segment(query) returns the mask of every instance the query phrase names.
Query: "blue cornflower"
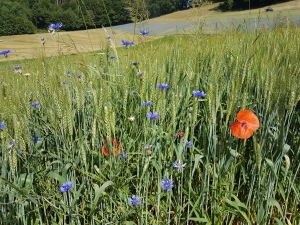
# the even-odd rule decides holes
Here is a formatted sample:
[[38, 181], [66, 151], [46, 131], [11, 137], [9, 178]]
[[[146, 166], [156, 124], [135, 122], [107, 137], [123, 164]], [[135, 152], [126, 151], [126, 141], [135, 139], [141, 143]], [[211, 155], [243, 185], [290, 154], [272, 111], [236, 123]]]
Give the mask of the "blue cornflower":
[[3, 50], [5, 51], [1, 51], [0, 54], [1, 55], [3, 55], [7, 58], [8, 57], [7, 53], [8, 54], [12, 52], [12, 50]]
[[120, 44], [126, 46], [126, 47], [130, 46], [134, 46], [134, 42], [130, 42], [122, 40], [121, 40]]
[[62, 23], [58, 22], [59, 23], [51, 24], [50, 23], [48, 30], [53, 33], [62, 27], [64, 25]]
[[9, 148], [11, 149], [15, 147], [15, 142], [16, 141], [12, 140], [10, 142]]
[[41, 37], [40, 40], [43, 45], [46, 43], [46, 38], [45, 37]]
[[0, 131], [2, 131], [6, 125], [6, 124], [3, 120], [0, 124]]
[[170, 191], [174, 186], [173, 181], [167, 178], [163, 178], [161, 182], [161, 187], [166, 191]]
[[109, 59], [112, 60], [116, 58], [116, 56], [110, 56]]
[[155, 112], [151, 113], [153, 112], [149, 112], [145, 115], [152, 120], [156, 120], [160, 118], [159, 117], [158, 112]]
[[124, 159], [127, 159], [128, 158], [128, 154], [123, 152], [120, 152], [120, 156]]
[[136, 66], [140, 64], [139, 62], [132, 62], [131, 64], [132, 66]]
[[63, 85], [67, 85], [68, 83], [69, 82], [64, 82], [64, 81], [60, 83]]
[[202, 91], [197, 90], [193, 90], [195, 91], [192, 91], [192, 93], [195, 97], [200, 98], [202, 98], [206, 96], [206, 93]]
[[33, 142], [36, 143], [40, 140], [40, 137], [36, 137], [32, 138]]
[[140, 32], [140, 36], [141, 34], [142, 36], [150, 34], [150, 31], [147, 31], [143, 30], [145, 31], [141, 30]]
[[78, 74], [77, 73], [76, 78], [80, 80], [81, 78], [82, 80], [82, 74]]
[[140, 197], [135, 195], [133, 195], [129, 198], [128, 199], [128, 204], [134, 206], [140, 205]]
[[157, 84], [157, 87], [161, 89], [161, 90], [168, 89], [169, 88], [169, 84], [165, 84], [163, 83], [161, 84]]
[[143, 101], [141, 105], [146, 107], [150, 106], [154, 106], [153, 105], [152, 101], [145, 102]]
[[142, 77], [144, 73], [145, 72], [139, 71], [138, 70], [137, 75], [138, 77]]
[[40, 102], [34, 102], [36, 103], [32, 103], [31, 106], [33, 108], [35, 108], [40, 105]]
[[15, 73], [19, 73], [22, 74], [22, 66], [18, 65], [14, 66], [14, 71]]
[[132, 95], [136, 95], [138, 93], [136, 91], [132, 91], [131, 94]]
[[68, 77], [72, 76], [71, 75], [71, 71], [69, 70], [67, 70], [66, 75]]
[[173, 164], [173, 168], [174, 166], [176, 168], [178, 172], [182, 172], [184, 168], [186, 165], [187, 164], [181, 164], [179, 159], [178, 163], [176, 160]]
[[60, 192], [64, 193], [69, 191], [73, 186], [72, 181], [68, 181], [64, 183], [63, 183], [61, 187], [60, 188]]
[[192, 142], [188, 141], [186, 141], [186, 145], [187, 147], [191, 147], [193, 145]]

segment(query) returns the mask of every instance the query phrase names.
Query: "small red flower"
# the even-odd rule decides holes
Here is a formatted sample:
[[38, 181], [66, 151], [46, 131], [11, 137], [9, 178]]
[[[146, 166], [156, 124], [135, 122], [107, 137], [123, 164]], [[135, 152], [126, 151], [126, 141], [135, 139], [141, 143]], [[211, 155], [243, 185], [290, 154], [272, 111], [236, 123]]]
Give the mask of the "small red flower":
[[184, 132], [180, 132], [178, 135], [181, 137], [185, 136], [184, 135]]
[[[112, 147], [112, 151], [114, 155], [114, 156], [118, 156], [121, 151], [122, 153], [122, 150], [119, 140], [113, 138], [111, 139]], [[102, 147], [102, 152], [105, 156], [109, 156], [110, 154], [108, 148], [105, 146], [108, 144], [108, 140], [106, 139], [104, 139], [104, 145]]]
[[174, 136], [175, 137], [179, 137], [177, 136], [182, 137], [184, 136], [184, 132], [180, 132], [178, 133], [174, 133], [173, 137]]
[[251, 137], [255, 131], [259, 128], [260, 124], [258, 117], [251, 111], [249, 110], [240, 110], [237, 115], [236, 120], [237, 118], [238, 122], [233, 122], [230, 127], [231, 133], [234, 136], [241, 139], [247, 139]]

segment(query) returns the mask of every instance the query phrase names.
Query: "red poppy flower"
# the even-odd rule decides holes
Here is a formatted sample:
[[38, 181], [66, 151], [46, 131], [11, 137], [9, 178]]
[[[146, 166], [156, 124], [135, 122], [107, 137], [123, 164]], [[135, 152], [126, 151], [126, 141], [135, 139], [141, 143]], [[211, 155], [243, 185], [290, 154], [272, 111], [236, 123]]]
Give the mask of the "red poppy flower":
[[[111, 148], [112, 146], [112, 151], [114, 155], [114, 156], [118, 156], [121, 151], [122, 153], [122, 148], [121, 148], [119, 140], [112, 138], [111, 141], [112, 145]], [[108, 140], [106, 139], [104, 139], [104, 145], [102, 147], [102, 152], [105, 156], [109, 156], [110, 154], [108, 148], [105, 146], [108, 144]]]
[[251, 111], [249, 110], [240, 110], [237, 115], [236, 120], [237, 118], [238, 122], [233, 122], [230, 127], [231, 133], [234, 136], [241, 139], [246, 139], [250, 138], [253, 134], [259, 127], [260, 125], [258, 117]]
[[174, 133], [173, 137], [174, 136], [175, 137], [180, 136], [178, 137], [183, 137], [184, 136], [184, 132], [180, 132], [178, 133]]
[[181, 137], [185, 136], [184, 135], [184, 132], [180, 132], [178, 135]]

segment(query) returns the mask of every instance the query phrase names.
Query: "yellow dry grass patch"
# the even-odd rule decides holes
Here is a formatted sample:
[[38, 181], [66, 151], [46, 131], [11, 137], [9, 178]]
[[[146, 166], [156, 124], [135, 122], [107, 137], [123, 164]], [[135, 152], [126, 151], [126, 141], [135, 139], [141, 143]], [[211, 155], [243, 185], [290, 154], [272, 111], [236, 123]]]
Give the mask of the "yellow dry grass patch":
[[[111, 47], [119, 47], [120, 40], [134, 41], [136, 45], [139, 43], [139, 39], [135, 38], [133, 34], [123, 32], [118, 30], [114, 31], [108, 30], [102, 28], [100, 29], [94, 29], [78, 31], [65, 32], [61, 31], [54, 34], [48, 33], [39, 34], [19, 35], [6, 36], [0, 37], [0, 51], [9, 49], [13, 50], [13, 53], [9, 54], [8, 58], [0, 57], [0, 61], [11, 60], [19, 60], [40, 57], [44, 56], [48, 57], [52, 56], [70, 54], [76, 54], [80, 53], [100, 50], [106, 47], [109, 42]], [[46, 37], [46, 44], [43, 46], [40, 40], [41, 37]], [[150, 41], [160, 37], [147, 36], [146, 40]], [[110, 34], [113, 38], [110, 43], [106, 38]]]
[[[113, 42], [116, 47], [120, 46], [119, 42], [123, 39], [129, 41], [133, 41], [138, 45], [139, 40], [136, 35], [116, 30], [113, 32], [110, 28], [109, 30], [103, 29], [95, 29], [67, 32], [59, 32], [54, 35], [50, 33], [6, 36], [0, 37], [0, 51], [10, 49], [14, 51], [8, 58], [0, 57], [0, 61], [11, 60], [19, 60], [44, 56], [54, 56], [60, 54], [75, 54], [83, 52], [97, 51], [105, 47], [107, 43], [106, 37], [108, 34], [114, 37]], [[191, 23], [202, 20], [209, 21], [210, 19], [237, 18], [274, 17], [279, 13], [291, 15], [300, 15], [300, 0], [273, 5], [275, 12], [270, 13], [264, 12], [266, 7], [258, 9], [240, 11], [226, 12], [216, 11], [220, 3], [215, 3], [200, 7], [176, 12], [149, 20], [149, 22], [164, 22], [187, 21], [191, 21]], [[147, 41], [150, 41], [161, 37], [159, 36], [151, 36], [147, 36]], [[44, 47], [41, 43], [40, 38], [45, 37], [47, 41]], [[147, 21], [142, 22], [146, 23]]]

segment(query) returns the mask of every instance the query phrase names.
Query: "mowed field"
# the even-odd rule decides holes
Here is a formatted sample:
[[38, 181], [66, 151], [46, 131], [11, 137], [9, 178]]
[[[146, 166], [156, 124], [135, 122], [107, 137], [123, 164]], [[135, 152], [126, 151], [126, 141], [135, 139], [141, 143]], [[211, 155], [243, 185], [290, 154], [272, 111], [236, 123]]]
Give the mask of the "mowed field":
[[[288, 2], [273, 5], [274, 12], [265, 12], [266, 7], [257, 9], [238, 11], [226, 12], [222, 12], [218, 10], [219, 3], [215, 3], [200, 7], [173, 13], [145, 21], [137, 25], [134, 33], [132, 24], [113, 27], [103, 29], [94, 29], [68, 32], [62, 31], [53, 35], [45, 30], [45, 33], [38, 34], [22, 35], [4, 36], [0, 37], [0, 51], [10, 49], [14, 52], [7, 58], [1, 56], [0, 61], [13, 60], [19, 60], [44, 56], [54, 56], [60, 54], [76, 54], [82, 52], [87, 52], [100, 50], [107, 45], [106, 35], [110, 35], [114, 38], [111, 44], [115, 44], [117, 48], [121, 40], [134, 41], [137, 45], [141, 39], [136, 35], [140, 29], [152, 28], [148, 25], [152, 24], [152, 27], [158, 28], [161, 27], [161, 29], [156, 29], [156, 32], [150, 32], [153, 34], [146, 37], [146, 41], [156, 40], [166, 34], [179, 33], [191, 31], [191, 28], [201, 24], [205, 30], [210, 30], [216, 23], [225, 24], [225, 20], [229, 21], [237, 19], [251, 19], [255, 18], [273, 20], [271, 19], [282, 17], [293, 17], [300, 20], [300, 0]], [[44, 46], [40, 42], [40, 37], [45, 37], [47, 40]], [[177, 29], [178, 23], [180, 23], [180, 29]]]

